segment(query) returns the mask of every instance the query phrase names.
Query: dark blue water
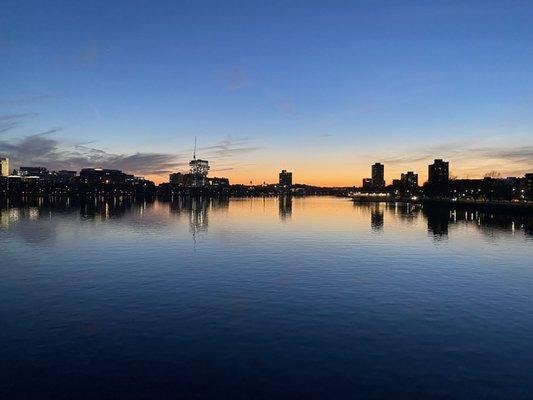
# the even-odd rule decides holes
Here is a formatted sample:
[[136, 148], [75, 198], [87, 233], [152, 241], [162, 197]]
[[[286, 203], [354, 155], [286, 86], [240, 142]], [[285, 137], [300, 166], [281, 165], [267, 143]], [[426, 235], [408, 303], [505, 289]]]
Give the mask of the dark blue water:
[[0, 211], [0, 397], [8, 399], [154, 398], [324, 398], [331, 399], [378, 398], [478, 398], [525, 399], [533, 397], [533, 228], [532, 217], [401, 205], [356, 205], [342, 198], [314, 197], [286, 199], [177, 199], [171, 202], [88, 201], [83, 203], [64, 200], [3, 204]]

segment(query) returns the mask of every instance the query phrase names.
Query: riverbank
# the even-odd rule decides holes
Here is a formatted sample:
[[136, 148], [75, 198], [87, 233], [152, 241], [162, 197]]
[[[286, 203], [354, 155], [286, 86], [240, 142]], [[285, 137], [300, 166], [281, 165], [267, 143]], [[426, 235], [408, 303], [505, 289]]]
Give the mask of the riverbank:
[[386, 196], [382, 197], [373, 197], [357, 198], [351, 197], [354, 202], [361, 203], [380, 203], [384, 202], [389, 203], [400, 203], [423, 204], [449, 206], [467, 208], [471, 208], [491, 210], [509, 210], [524, 211], [529, 213], [533, 213], [533, 202], [521, 202], [499, 201], [478, 201], [462, 199], [432, 198], [394, 198]]

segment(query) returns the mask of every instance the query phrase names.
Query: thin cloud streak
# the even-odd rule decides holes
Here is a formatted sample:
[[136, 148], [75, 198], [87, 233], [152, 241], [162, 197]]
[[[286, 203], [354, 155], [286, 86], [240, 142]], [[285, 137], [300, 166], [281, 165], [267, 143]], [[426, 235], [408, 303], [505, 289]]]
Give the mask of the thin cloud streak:
[[533, 145], [519, 146], [477, 147], [468, 142], [460, 142], [441, 144], [425, 148], [421, 148], [405, 153], [401, 156], [384, 158], [381, 162], [392, 166], [394, 170], [405, 167], [415, 170], [422, 165], [425, 172], [426, 166], [436, 158], [442, 158], [450, 161], [453, 173], [459, 177], [466, 177], [479, 176], [491, 169], [498, 169], [504, 176], [522, 175], [533, 170]]
[[22, 121], [39, 116], [38, 113], [28, 112], [27, 113], [9, 114], [4, 115], [0, 115], [0, 133], [4, 133], [8, 131], [12, 130], [18, 127]]

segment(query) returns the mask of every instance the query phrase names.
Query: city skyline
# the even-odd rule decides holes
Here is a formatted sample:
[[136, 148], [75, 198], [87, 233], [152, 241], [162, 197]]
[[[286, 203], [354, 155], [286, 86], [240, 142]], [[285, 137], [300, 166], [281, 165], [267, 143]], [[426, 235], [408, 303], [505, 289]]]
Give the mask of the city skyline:
[[[389, 171], [389, 166], [380, 162], [375, 162], [371, 165], [366, 165], [367, 173], [361, 171], [359, 181], [351, 184], [316, 184], [311, 176], [310, 181], [301, 180], [296, 183], [328, 187], [336, 187], [365, 186], [365, 179], [375, 190], [390, 185], [397, 179], [407, 172], [414, 172], [417, 176], [423, 178], [419, 181], [421, 185], [429, 180], [428, 166], [430, 162], [443, 160], [428, 156], [423, 159], [428, 160], [426, 165], [421, 166], [421, 159], [416, 159], [411, 163], [404, 159], [401, 164], [404, 167], [399, 167], [393, 162], [392, 167], [392, 172]], [[45, 168], [51, 171], [79, 171], [87, 168], [104, 169], [112, 169], [123, 170], [120, 165], [112, 164], [84, 164], [80, 167], [69, 164], [59, 163], [50, 163], [61, 167], [50, 168], [46, 165], [33, 162], [24, 164], [19, 164], [18, 168], [28, 167]], [[526, 167], [523, 171], [513, 175], [504, 173], [488, 165], [485, 172], [472, 175], [456, 175], [455, 171], [462, 170], [453, 165], [447, 173], [451, 179], [479, 179], [487, 176], [503, 178], [515, 176], [520, 177], [532, 172]], [[125, 167], [124, 171], [151, 180], [157, 184], [169, 182], [169, 175], [187, 173], [192, 161], [175, 163], [176, 168], [163, 175], [139, 174], [139, 170]], [[278, 168], [269, 179], [261, 181], [245, 180], [232, 182], [232, 184], [251, 184], [259, 185], [263, 183], [271, 184], [277, 181], [280, 169]], [[3, 169], [1, 176], [7, 176], [3, 170], [16, 171], [13, 164], [8, 153], [0, 154]], [[375, 175], [375, 166], [380, 168], [380, 176], [385, 179], [382, 184], [374, 185], [375, 178], [368, 178]], [[231, 169], [221, 169], [208, 167], [216, 174], [221, 174], [231, 175]], [[142, 158], [140, 152], [128, 157], [131, 161], [137, 157]], [[416, 165], [418, 169], [414, 169], [411, 165]], [[192, 157], [195, 161], [196, 152]], [[449, 160], [446, 164], [452, 164]]]
[[459, 178], [478, 178], [495, 169], [505, 176], [521, 176], [531, 171], [533, 155], [533, 79], [530, 73], [533, 6], [524, 2], [404, 3], [383, 2], [378, 8], [371, 2], [298, 3], [186, 4], [164, 1], [153, 7], [147, 2], [96, 2], [74, 5], [54, 3], [7, 1], [0, 33], [2, 92], [0, 99], [0, 155], [9, 157], [11, 166], [42, 165], [50, 169], [117, 168], [159, 182], [167, 181], [169, 173], [186, 169], [192, 153], [194, 136], [199, 136], [199, 155], [211, 161], [213, 176], [223, 175], [238, 184], [274, 182], [280, 169], [295, 171], [295, 180], [319, 186], [353, 186], [369, 175], [368, 166], [377, 161], [386, 165], [385, 179], [388, 183], [409, 169], [418, 174], [421, 184], [427, 180], [426, 166], [435, 158], [445, 158], [453, 166], [450, 173]]

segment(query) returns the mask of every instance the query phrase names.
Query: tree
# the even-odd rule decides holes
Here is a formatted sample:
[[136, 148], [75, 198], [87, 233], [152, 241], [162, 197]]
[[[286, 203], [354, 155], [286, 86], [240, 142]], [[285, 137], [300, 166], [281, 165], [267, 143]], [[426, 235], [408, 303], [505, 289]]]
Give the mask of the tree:
[[494, 171], [487, 172], [484, 176], [484, 178], [488, 178], [497, 179], [501, 178], [501, 173], [497, 171], [493, 170]]

